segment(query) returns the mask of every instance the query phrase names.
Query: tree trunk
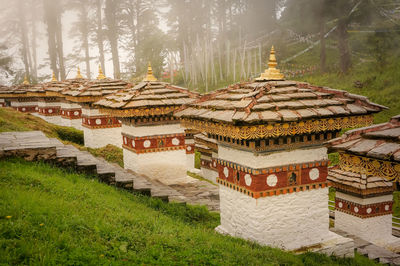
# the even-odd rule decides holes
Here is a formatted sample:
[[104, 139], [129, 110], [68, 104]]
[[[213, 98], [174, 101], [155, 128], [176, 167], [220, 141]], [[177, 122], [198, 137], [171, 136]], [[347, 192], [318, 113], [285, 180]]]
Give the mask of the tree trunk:
[[107, 33], [110, 44], [111, 49], [112, 57], [114, 72], [114, 78], [119, 80], [120, 76], [120, 65], [119, 61], [118, 42], [118, 29], [116, 21], [116, 6], [117, 4], [115, 0], [106, 0], [106, 9]]
[[60, 74], [60, 80], [65, 80], [65, 70], [63, 54], [63, 44], [62, 35], [61, 16], [61, 12], [57, 12], [57, 26], [56, 33], [57, 49], [58, 59]]
[[346, 20], [344, 19], [339, 19], [338, 28], [337, 27], [338, 37], [338, 46], [340, 57], [340, 68], [342, 73], [347, 73], [351, 65], [351, 61], [348, 42], [347, 25]]
[[21, 36], [22, 49], [21, 49], [25, 70], [25, 74], [28, 78], [29, 80], [30, 76], [30, 68], [28, 56], [29, 56], [28, 50], [29, 48], [28, 40], [26, 23], [24, 11], [24, 2], [21, 0], [19, 0], [18, 4], [19, 12], [20, 12], [19, 17], [19, 24]]
[[87, 3], [86, 1], [81, 4], [81, 28], [82, 34], [83, 46], [85, 54], [86, 71], [87, 79], [91, 79], [90, 61], [88, 33], [89, 29], [88, 28], [88, 21], [87, 14], [88, 16], [87, 9]]
[[48, 53], [50, 58], [50, 62], [51, 68], [56, 77], [59, 77], [59, 73], [57, 65], [57, 53], [55, 33], [55, 26], [56, 16], [53, 10], [53, 1], [51, 0], [44, 0], [44, 9], [45, 21], [47, 26], [48, 44]]
[[32, 52], [32, 74], [31, 74], [36, 81], [37, 79], [37, 47], [36, 40], [37, 36], [36, 23], [37, 18], [36, 9], [36, 4], [34, 0], [32, 0], [31, 3], [32, 21], [31, 30], [32, 38], [31, 42]]
[[103, 35], [102, 22], [102, 0], [97, 0], [96, 5], [97, 3], [97, 42], [99, 53], [99, 61], [104, 74], [105, 76], [106, 74], [105, 64], [104, 53]]

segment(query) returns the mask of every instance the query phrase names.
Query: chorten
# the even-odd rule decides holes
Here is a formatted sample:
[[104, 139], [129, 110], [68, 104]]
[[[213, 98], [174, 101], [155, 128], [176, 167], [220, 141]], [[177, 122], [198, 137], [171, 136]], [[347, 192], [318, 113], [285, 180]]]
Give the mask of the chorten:
[[67, 101], [80, 105], [82, 109], [82, 123], [84, 134], [84, 138], [85, 146], [93, 148], [98, 148], [111, 144], [121, 148], [122, 143], [121, 132], [121, 122], [113, 116], [101, 113], [100, 113], [98, 108], [93, 104], [104, 97], [124, 89], [130, 88], [130, 84], [121, 80], [116, 80], [105, 77], [100, 66], [99, 67], [99, 73], [97, 79], [89, 81], [78, 86], [72, 86], [66, 90], [62, 91], [62, 95], [66, 98]]
[[32, 113], [37, 112], [37, 98], [28, 95], [28, 91], [31, 90], [32, 86], [27, 80], [25, 75], [25, 81], [19, 85], [15, 86], [8, 87], [3, 85], [0, 90], [0, 106], [9, 106], [21, 112], [27, 112]]
[[172, 85], [168, 83], [157, 81], [153, 75], [150, 64], [149, 64], [147, 76], [143, 81], [132, 87], [105, 97], [95, 104], [102, 112], [118, 118], [122, 121], [122, 130], [124, 167], [137, 172], [160, 177], [186, 175], [186, 167], [185, 136], [184, 129], [180, 127], [180, 123], [178, 119], [173, 116], [173, 112], [197, 98], [197, 94], [183, 88]]
[[392, 118], [389, 122], [346, 132], [341, 137], [334, 139], [327, 143], [330, 152], [339, 152], [339, 164], [329, 169], [328, 179], [336, 190], [335, 199], [335, 228], [344, 231], [380, 246], [400, 252], [400, 239], [392, 235], [393, 189], [393, 183], [400, 181], [400, 115]]
[[338, 136], [341, 129], [369, 125], [373, 122], [372, 114], [382, 110], [381, 106], [369, 102], [367, 98], [340, 91], [299, 82], [286, 80], [276, 67], [276, 59], [272, 48], [268, 69], [255, 81], [232, 85], [206, 95], [174, 115], [181, 117], [183, 127], [206, 132], [208, 137], [216, 140], [218, 145], [218, 157], [217, 161], [221, 225], [217, 227], [217, 231], [223, 233], [255, 241], [259, 243], [289, 250], [311, 250], [343, 256], [353, 256], [353, 241], [329, 231], [328, 194], [327, 168], [328, 162], [327, 150], [322, 143]]
[[73, 127], [79, 130], [83, 130], [81, 119], [81, 115], [82, 113], [80, 104], [66, 100], [63, 91], [75, 89], [83, 88], [85, 83], [88, 82], [88, 79], [83, 78], [80, 72], [80, 68], [77, 66], [77, 73], [75, 77], [61, 82], [54, 81], [46, 87], [46, 95], [49, 96], [60, 97], [60, 124], [63, 126]]

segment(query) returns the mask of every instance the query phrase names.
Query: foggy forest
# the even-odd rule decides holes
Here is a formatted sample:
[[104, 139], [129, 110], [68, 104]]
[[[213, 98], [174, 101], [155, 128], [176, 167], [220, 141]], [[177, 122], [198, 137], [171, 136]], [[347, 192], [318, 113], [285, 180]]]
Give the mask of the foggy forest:
[[2, 25], [0, 39], [0, 82], [7, 85], [21, 83], [25, 75], [34, 83], [49, 80], [53, 72], [59, 81], [74, 75], [78, 66], [88, 79], [96, 77], [99, 65], [108, 77], [135, 81], [143, 76], [150, 61], [156, 76], [172, 83], [206, 91], [212, 90], [239, 81], [248, 80], [255, 77], [266, 67], [267, 57], [271, 45], [275, 46], [280, 67], [289, 77], [317, 72], [347, 73], [351, 68], [372, 60], [379, 66], [384, 65], [387, 56], [397, 56], [400, 24], [400, 1], [394, 0], [174, 0], [23, 0], [9, 1], [1, 0], [0, 20]]

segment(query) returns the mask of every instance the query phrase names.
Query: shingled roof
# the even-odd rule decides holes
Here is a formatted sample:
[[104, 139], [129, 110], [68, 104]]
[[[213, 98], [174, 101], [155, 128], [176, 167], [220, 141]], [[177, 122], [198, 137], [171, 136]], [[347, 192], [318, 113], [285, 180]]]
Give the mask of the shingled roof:
[[132, 88], [128, 88], [122, 91], [119, 91], [111, 95], [106, 96], [94, 104], [106, 111], [107, 112], [119, 117], [129, 117], [155, 115], [170, 114], [183, 105], [191, 102], [198, 98], [198, 94], [190, 91], [187, 89], [164, 82], [156, 81], [152, 78], [150, 82], [147, 77], [144, 81], [140, 82]]
[[[293, 134], [289, 131], [306, 133], [330, 130], [339, 130], [343, 128], [365, 126], [372, 123], [372, 114], [387, 108], [371, 102], [365, 97], [357, 95], [344, 91], [324, 87], [314, 86], [308, 83], [284, 80], [282, 75], [276, 67], [275, 51], [271, 50], [269, 69], [253, 82], [235, 84], [203, 96], [197, 101], [188, 104], [186, 109], [176, 111], [175, 116], [183, 118], [183, 126], [199, 130], [203, 128], [209, 133], [236, 138], [255, 138]], [[225, 126], [231, 127], [228, 134]], [[278, 124], [282, 126], [271, 127]], [[257, 129], [251, 127], [257, 125]]]
[[97, 101], [103, 97], [114, 93], [118, 91], [123, 90], [130, 87], [129, 83], [122, 80], [116, 80], [105, 77], [102, 73], [101, 69], [99, 69], [99, 75], [96, 80], [91, 80], [84, 83], [75, 83], [75, 86], [71, 86], [67, 89], [62, 91], [61, 94], [66, 96], [66, 99], [75, 102], [93, 102]]
[[346, 132], [340, 137], [327, 142], [327, 145], [330, 152], [344, 152], [376, 159], [387, 160], [398, 162], [400, 162], [400, 115], [391, 118], [389, 122], [353, 130]]

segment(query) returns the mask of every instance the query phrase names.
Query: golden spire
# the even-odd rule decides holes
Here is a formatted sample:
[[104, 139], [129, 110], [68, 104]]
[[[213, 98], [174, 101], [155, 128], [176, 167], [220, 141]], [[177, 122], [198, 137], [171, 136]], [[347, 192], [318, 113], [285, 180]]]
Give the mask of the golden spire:
[[78, 65], [77, 70], [77, 74], [75, 78], [76, 79], [83, 79], [83, 78], [80, 71], [80, 67]]
[[268, 70], [267, 68], [263, 74], [262, 72], [260, 78], [256, 78], [257, 81], [276, 80], [284, 80], [284, 76], [280, 71], [280, 70], [276, 68], [277, 64], [274, 47], [272, 46], [270, 53], [268, 65]]
[[23, 84], [25, 85], [29, 85], [30, 83], [28, 79], [27, 75], [25, 75], [24, 78]]
[[106, 76], [104, 75], [100, 65], [99, 66], [99, 75], [97, 77], [98, 80], [106, 79]]
[[142, 80], [145, 81], [156, 81], [158, 80], [154, 77], [150, 61], [148, 64], [148, 68], [146, 77]]
[[50, 81], [55, 82], [57, 81], [57, 79], [54, 72], [53, 72], [52, 76], [52, 80]]

